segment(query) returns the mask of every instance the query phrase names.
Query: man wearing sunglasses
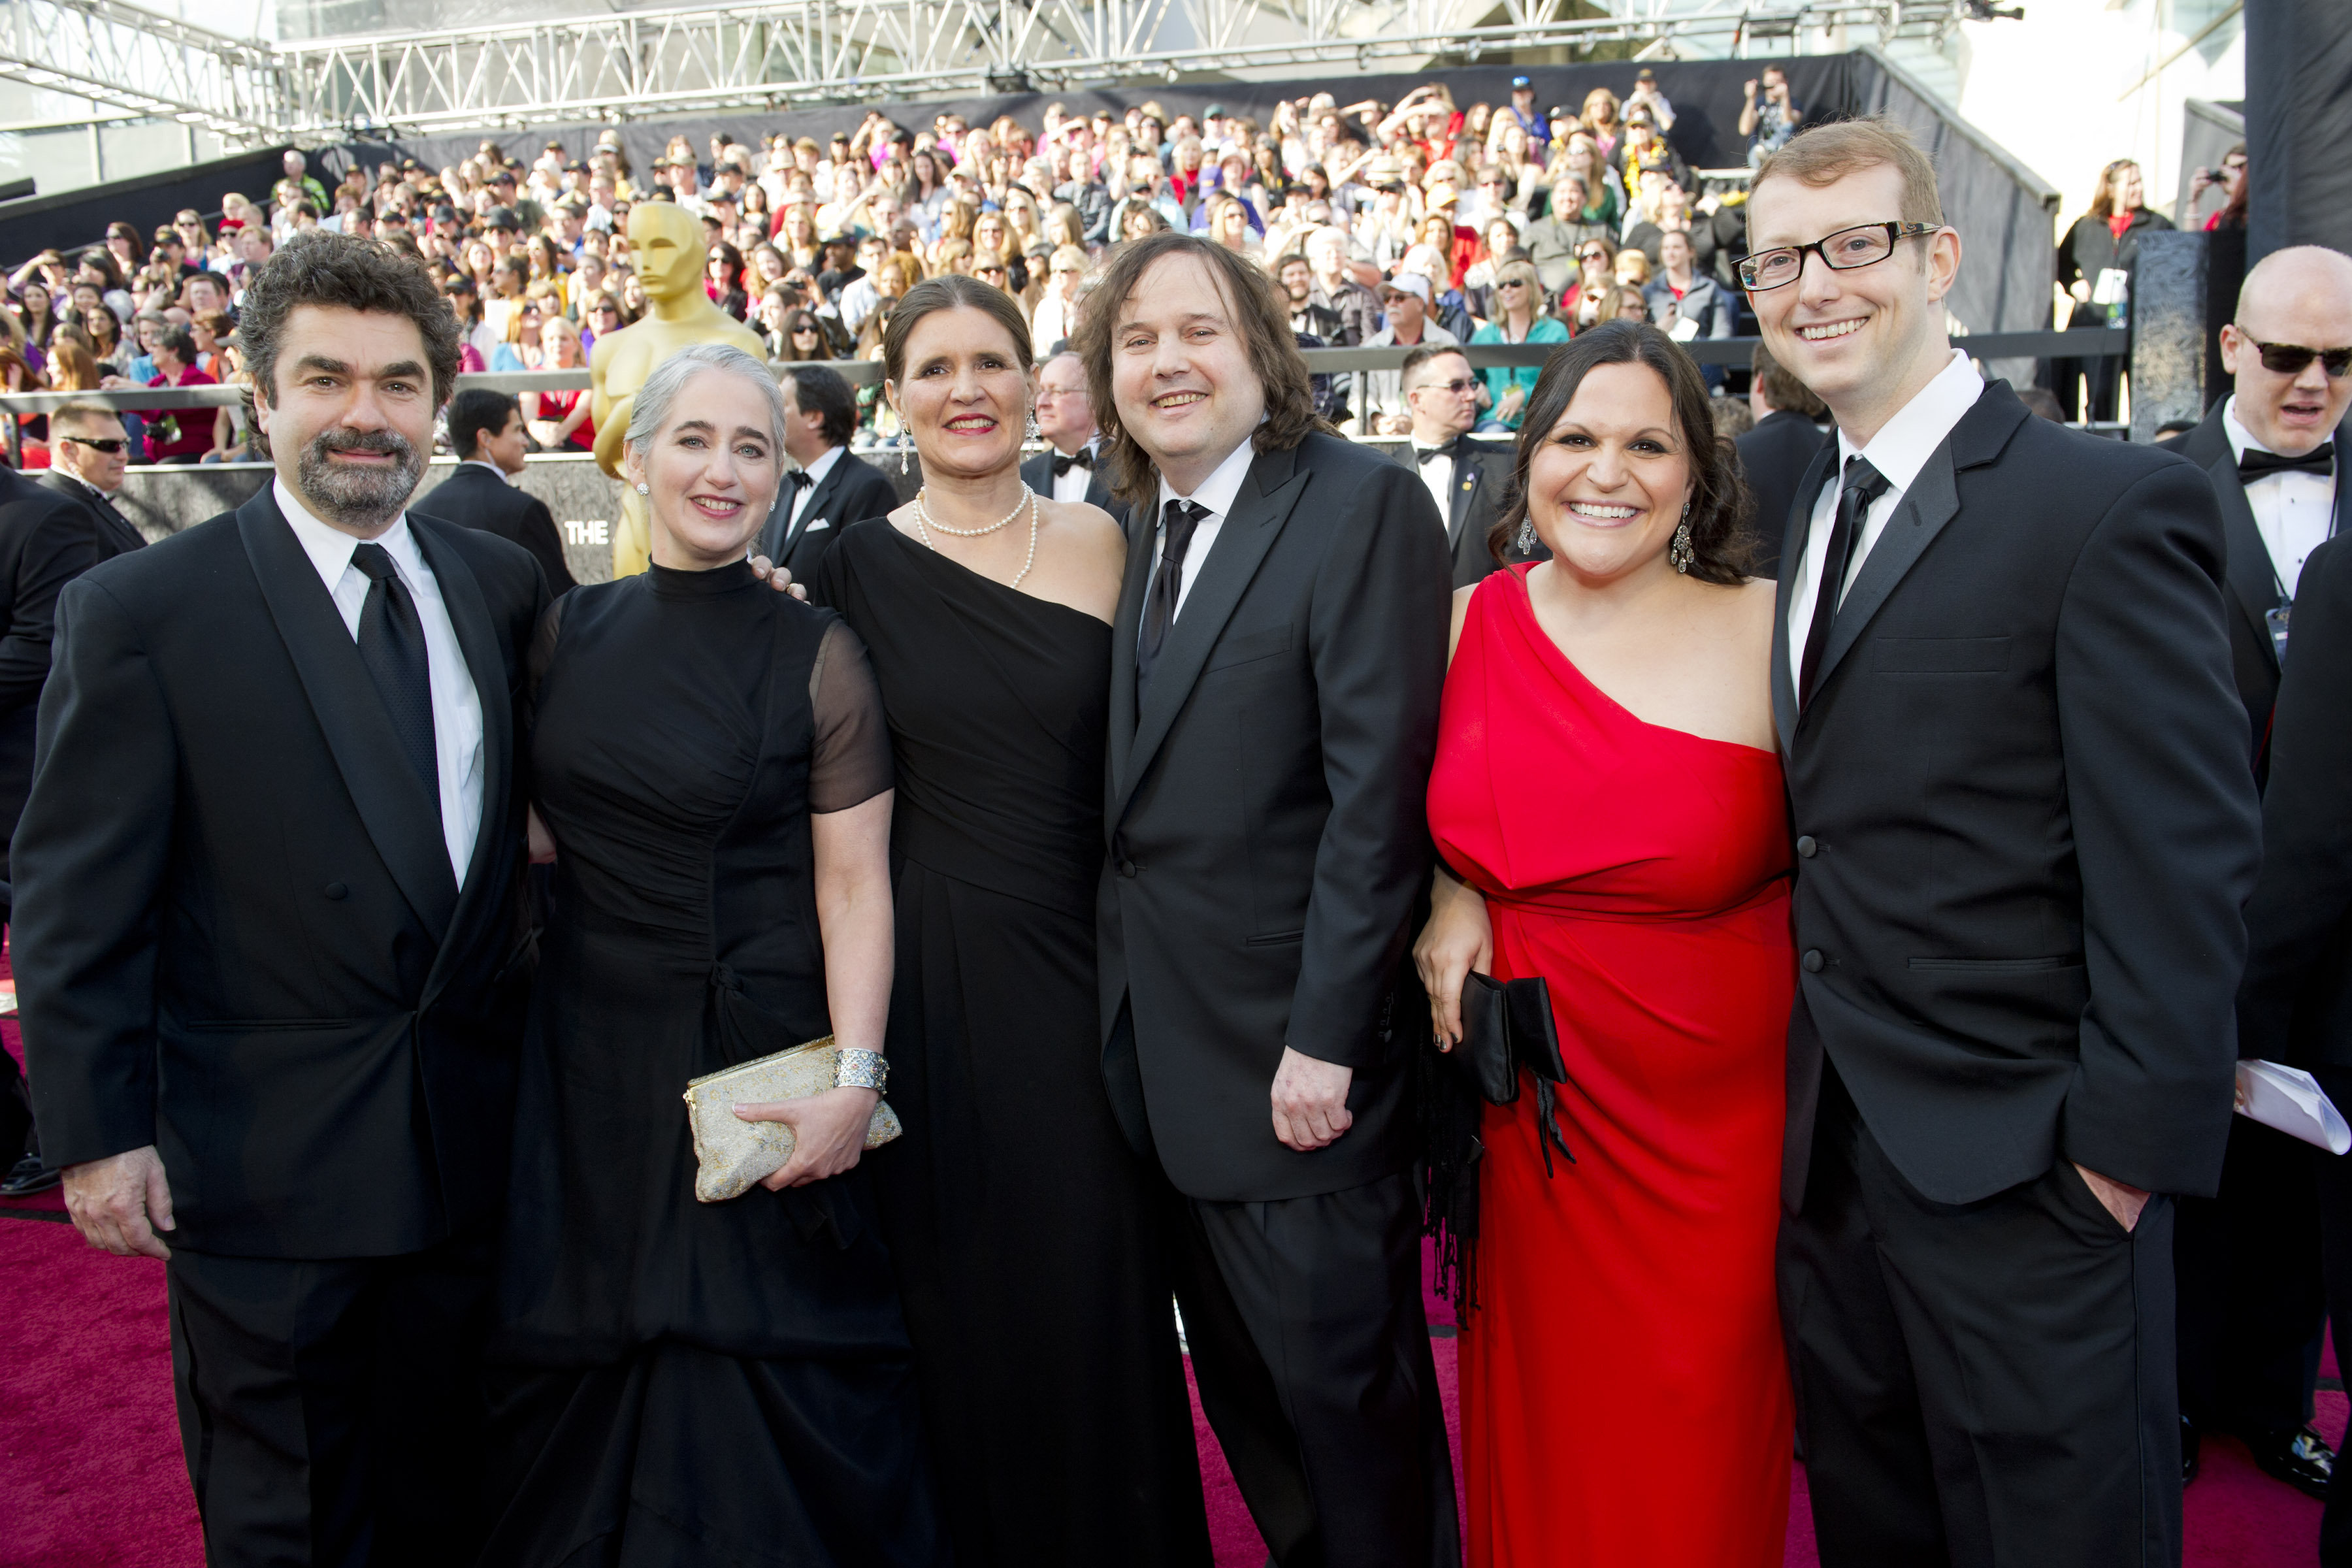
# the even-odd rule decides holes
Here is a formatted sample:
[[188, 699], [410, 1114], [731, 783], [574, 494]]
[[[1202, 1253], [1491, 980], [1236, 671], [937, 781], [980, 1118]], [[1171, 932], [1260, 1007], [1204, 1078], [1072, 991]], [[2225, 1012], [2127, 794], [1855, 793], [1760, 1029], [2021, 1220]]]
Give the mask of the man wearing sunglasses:
[[114, 411], [89, 404], [67, 404], [50, 416], [51, 468], [38, 481], [86, 510], [102, 560], [142, 547], [146, 540], [117, 508], [114, 501], [123, 486], [130, 459], [129, 442], [121, 419]]
[[[2166, 444], [2205, 472], [2223, 518], [2229, 559], [2224, 605], [2236, 689], [2244, 709], [2241, 754], [2258, 787], [2268, 791], [2273, 725], [2291, 610], [2307, 558], [2343, 526], [2347, 500], [2337, 459], [2352, 432], [2352, 258], [2318, 247], [2275, 251], [2249, 271], [2219, 346], [2233, 386], [2194, 431]], [[2324, 1310], [2320, 1207], [2307, 1146], [2246, 1118], [2233, 1118], [2217, 1195], [2181, 1201], [2176, 1241], [2180, 1381], [2187, 1468], [2193, 1472], [2198, 1436], [2208, 1428], [2240, 1436], [2264, 1471], [2315, 1496], [2326, 1497], [2335, 1458], [2307, 1420]]]
[[1751, 252], [1738, 266], [1771, 355], [1823, 399], [1838, 428], [1808, 471], [1788, 519], [1770, 679], [1791, 815], [1799, 991], [1790, 1029], [1780, 1289], [1822, 1568], [1925, 1563], [2171, 1568], [2180, 1561], [2180, 1475], [2171, 1290], [2173, 1195], [2213, 1191], [2230, 1124], [2243, 907], [2260, 863], [2260, 823], [2222, 612], [2225, 532], [2209, 485], [2177, 458], [2035, 419], [2005, 383], [1988, 385], [1944, 330], [1963, 245], [1944, 220], [1933, 167], [1906, 131], [1864, 119], [1805, 131], [1761, 163], [1746, 206]]
[[[118, 542], [98, 519], [92, 489], [79, 480], [36, 480], [0, 468], [0, 881], [13, 879], [6, 850], [26, 800], [32, 778], [37, 705], [47, 679], [57, 599], [66, 584], [100, 562], [135, 545]], [[26, 1196], [58, 1185], [62, 1173], [42, 1163], [26, 1083], [12, 1057], [0, 1051], [0, 1196]], [[109, 411], [70, 405], [51, 414], [53, 463], [88, 465], [93, 472], [110, 472], [118, 487], [128, 458], [120, 419]], [[114, 450], [74, 446], [72, 439], [100, 420], [107, 430], [91, 437]]]

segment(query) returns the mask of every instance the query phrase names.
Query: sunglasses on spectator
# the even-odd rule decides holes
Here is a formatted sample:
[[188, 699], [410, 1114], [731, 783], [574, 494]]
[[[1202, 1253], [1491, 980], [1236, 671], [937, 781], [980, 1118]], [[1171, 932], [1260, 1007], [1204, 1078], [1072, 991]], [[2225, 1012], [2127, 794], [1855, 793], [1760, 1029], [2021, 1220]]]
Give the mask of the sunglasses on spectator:
[[806, 335], [816, 335], [819, 330], [815, 325], [803, 323], [792, 327], [791, 331], [793, 336]]
[[58, 438], [69, 443], [87, 447], [109, 456], [120, 455], [127, 448], [128, 443], [125, 438], [104, 438], [95, 439], [67, 436]]
[[2258, 351], [2263, 367], [2274, 374], [2292, 375], [2300, 374], [2317, 358], [2329, 378], [2341, 378], [2352, 370], [2352, 347], [2321, 350], [2297, 345], [2267, 343], [2253, 340], [2249, 336], [2247, 341]]
[[1518, 289], [1527, 287], [1526, 279], [1504, 279], [1497, 280], [1496, 285], [1497, 289]]
[[1459, 395], [1469, 392], [1477, 386], [1478, 383], [1474, 379], [1458, 377], [1449, 381], [1423, 383], [1417, 390], [1431, 390]]
[[1605, 261], [1609, 259], [1609, 252], [1597, 247], [1579, 253], [1579, 259], [1584, 261], [1592, 261], [1597, 260]]

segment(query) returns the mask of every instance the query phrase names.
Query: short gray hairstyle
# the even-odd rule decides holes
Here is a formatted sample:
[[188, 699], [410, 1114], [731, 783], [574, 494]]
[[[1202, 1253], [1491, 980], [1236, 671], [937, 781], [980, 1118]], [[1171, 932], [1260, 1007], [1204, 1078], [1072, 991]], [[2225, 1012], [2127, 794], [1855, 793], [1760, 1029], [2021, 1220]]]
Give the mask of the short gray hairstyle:
[[772, 447], [781, 455], [787, 417], [782, 396], [774, 376], [758, 358], [733, 345], [712, 342], [693, 344], [676, 351], [655, 369], [634, 396], [625, 443], [643, 456], [669, 415], [677, 395], [697, 373], [708, 369], [740, 376], [757, 384], [765, 406]]

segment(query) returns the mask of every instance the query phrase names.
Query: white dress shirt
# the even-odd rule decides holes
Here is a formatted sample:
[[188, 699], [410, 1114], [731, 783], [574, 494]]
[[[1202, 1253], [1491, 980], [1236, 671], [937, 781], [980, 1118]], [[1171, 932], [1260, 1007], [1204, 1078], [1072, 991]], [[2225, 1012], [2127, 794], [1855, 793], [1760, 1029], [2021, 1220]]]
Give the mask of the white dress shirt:
[[[1052, 500], [1060, 502], [1085, 502], [1093, 476], [1093, 469], [1073, 464], [1058, 475], [1053, 475], [1050, 468]], [[1090, 437], [1083, 448], [1098, 463], [1101, 459], [1098, 437]], [[1049, 460], [1061, 456], [1058, 449], [1049, 446], [1045, 455]]]
[[[2283, 593], [2292, 599], [2305, 559], [2329, 537], [2334, 519], [2336, 475], [2342, 472], [2342, 454], [2337, 454], [2336, 473], [2327, 476], [2293, 471], [2268, 474], [2242, 487]], [[2224, 407], [2223, 428], [2231, 443], [2233, 461], [2241, 460], [2249, 448], [2264, 451], [2273, 450], [2255, 439], [2237, 419], [2234, 393]]]
[[[458, 885], [463, 888], [482, 818], [484, 722], [478, 695], [435, 575], [425, 563], [404, 513], [373, 542], [386, 550], [415, 606], [426, 643], [442, 821], [446, 848]], [[280, 479], [273, 489], [280, 510], [320, 575], [355, 643], [371, 580], [352, 563], [360, 539], [326, 525], [310, 513]]]
[[1163, 476], [1159, 489], [1153, 563], [1155, 577], [1166, 542], [1166, 505], [1172, 500], [1187, 500], [1206, 509], [1207, 514], [1197, 522], [1186, 550], [1177, 599], [1177, 615], [1180, 618], [1183, 605], [1215, 542], [1225, 516], [1229, 513], [1256, 455], [1253, 438], [1242, 441], [1191, 496], [1180, 496]]
[[786, 519], [787, 534], [797, 524], [803, 511], [806, 510], [816, 489], [837, 464], [845, 447], [835, 447], [829, 448], [803, 470], [809, 476], [810, 482], [805, 486], [797, 488], [791, 510]]
[[1416, 444], [1416, 460], [1420, 476], [1437, 506], [1441, 521], [1449, 521], [1455, 464], [1453, 452], [1441, 449], [1422, 450]]
[[1788, 614], [1790, 676], [1801, 693], [1803, 658], [1820, 586], [1821, 564], [1832, 530], [1844, 463], [1854, 455], [1864, 457], [1888, 482], [1888, 489], [1872, 504], [1838, 592], [1840, 603], [1921, 469], [1981, 395], [1985, 384], [1965, 353], [1956, 348], [1945, 368], [1873, 437], [1866, 449], [1853, 446], [1842, 429], [1838, 436], [1838, 467], [1814, 501], [1802, 555], [1796, 563]]

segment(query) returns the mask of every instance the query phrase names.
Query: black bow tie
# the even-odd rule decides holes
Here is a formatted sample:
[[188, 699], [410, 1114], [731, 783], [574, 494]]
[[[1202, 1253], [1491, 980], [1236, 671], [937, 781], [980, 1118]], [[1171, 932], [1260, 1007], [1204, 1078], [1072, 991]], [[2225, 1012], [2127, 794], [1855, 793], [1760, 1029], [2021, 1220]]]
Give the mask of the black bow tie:
[[1091, 473], [1093, 458], [1090, 450], [1083, 448], [1078, 451], [1068, 455], [1055, 454], [1052, 459], [1052, 475], [1057, 479], [1065, 475], [1073, 467], [1086, 468]]
[[811, 486], [815, 482], [811, 475], [804, 469], [794, 469], [788, 472], [785, 477], [785, 482], [795, 490]]
[[2239, 460], [2239, 473], [2242, 485], [2277, 473], [2294, 471], [2308, 472], [2325, 477], [2333, 474], [2334, 449], [2331, 442], [2322, 444], [2302, 458], [2293, 458], [2251, 447], [2244, 450]]
[[1439, 457], [1458, 458], [1462, 455], [1462, 437], [1458, 437], [1441, 446], [1433, 447], [1415, 446], [1416, 466]]

